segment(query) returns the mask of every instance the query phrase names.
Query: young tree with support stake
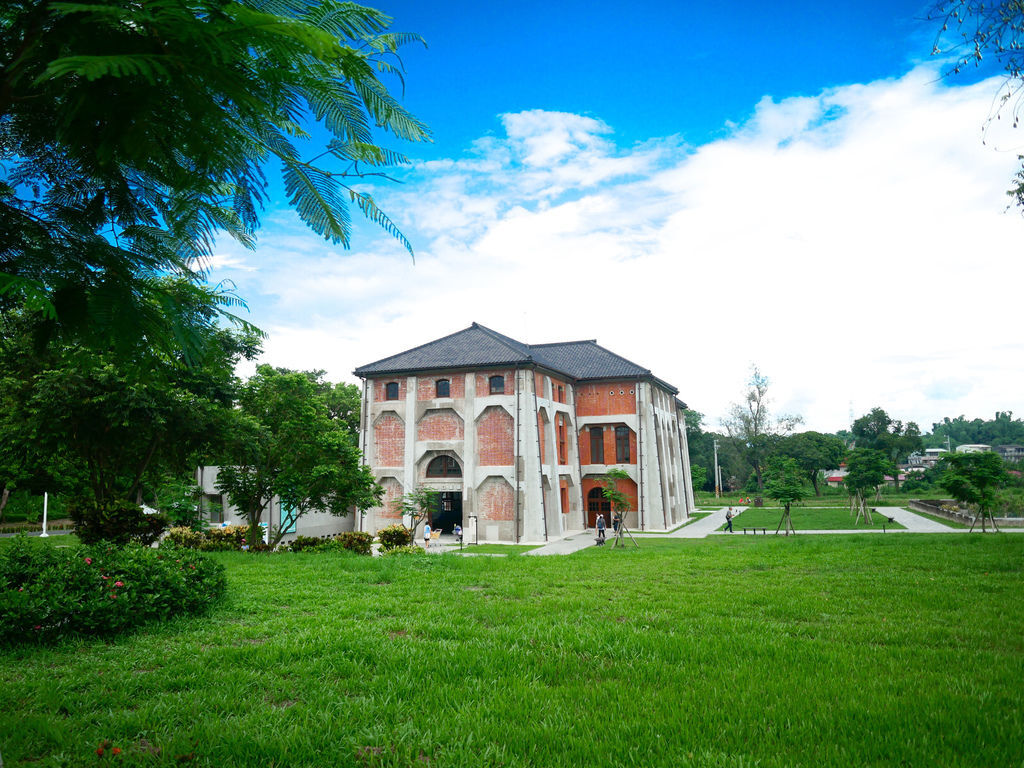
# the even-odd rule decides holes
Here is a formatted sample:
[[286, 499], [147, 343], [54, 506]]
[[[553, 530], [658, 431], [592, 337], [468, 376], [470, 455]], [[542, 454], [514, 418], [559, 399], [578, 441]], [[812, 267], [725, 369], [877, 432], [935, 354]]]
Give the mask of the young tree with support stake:
[[777, 535], [784, 527], [787, 535], [791, 532], [795, 535], [795, 530], [791, 522], [790, 509], [792, 503], [800, 501], [806, 497], [806, 491], [803, 482], [803, 471], [795, 459], [784, 457], [774, 457], [769, 460], [767, 467], [766, 491], [769, 497], [784, 505], [784, 512], [776, 531]]
[[865, 495], [869, 492], [876, 492], [885, 479], [885, 474], [892, 464], [884, 452], [866, 448], [855, 448], [847, 455], [847, 475], [843, 478], [851, 500], [851, 514], [855, 515], [855, 524], [863, 519], [866, 524], [873, 525], [870, 508], [865, 506]]
[[987, 452], [957, 453], [946, 454], [942, 459], [943, 468], [940, 483], [958, 502], [977, 505], [980, 514], [976, 516], [970, 527], [972, 532], [979, 516], [984, 533], [986, 517], [991, 521], [993, 530], [999, 531], [991, 510], [994, 503], [996, 490], [1005, 482], [1007, 475], [1002, 458], [997, 453]]
[[617, 481], [631, 479], [626, 471], [619, 469], [611, 469], [607, 471], [602, 489], [602, 493], [605, 499], [610, 502], [613, 514], [619, 514], [619, 522], [613, 542], [613, 547], [617, 546], [622, 540], [624, 535], [628, 535], [638, 549], [638, 544], [629, 532], [625, 524], [625, 514], [629, 508], [629, 498], [618, 488]]

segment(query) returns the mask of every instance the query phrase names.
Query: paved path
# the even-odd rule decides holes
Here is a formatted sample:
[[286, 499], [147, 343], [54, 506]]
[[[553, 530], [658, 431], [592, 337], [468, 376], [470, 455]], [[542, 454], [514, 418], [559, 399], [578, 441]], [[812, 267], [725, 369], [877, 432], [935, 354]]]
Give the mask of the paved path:
[[[796, 535], [823, 535], [903, 533], [967, 533], [967, 529], [954, 528], [932, 520], [900, 507], [875, 507], [878, 514], [893, 518], [902, 525], [903, 529], [888, 528], [885, 532], [880, 528], [837, 530], [799, 530]], [[682, 526], [669, 533], [659, 534], [630, 531], [636, 539], [680, 538], [705, 538], [710, 535], [743, 535], [739, 522], [735, 534], [717, 530], [726, 524], [727, 507], [699, 510], [711, 514]], [[595, 534], [593, 530], [568, 532], [564, 538], [551, 541], [523, 555], [566, 555], [595, 545]], [[1024, 533], [1024, 528], [1000, 528], [1004, 531]], [[748, 507], [733, 507], [734, 515], [744, 511]], [[614, 532], [609, 528], [608, 533], [609, 546]], [[768, 535], [774, 535], [774, 530], [768, 528]]]

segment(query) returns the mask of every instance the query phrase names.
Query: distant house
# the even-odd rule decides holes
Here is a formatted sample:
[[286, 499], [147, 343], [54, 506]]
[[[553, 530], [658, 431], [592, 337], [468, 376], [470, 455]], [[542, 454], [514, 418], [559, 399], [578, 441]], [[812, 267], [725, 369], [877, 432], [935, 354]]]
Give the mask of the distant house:
[[987, 452], [992, 450], [990, 445], [984, 444], [963, 444], [957, 446], [955, 450], [958, 453], [972, 453]]
[[993, 447], [994, 451], [999, 454], [1004, 461], [1014, 463], [1024, 461], [1024, 446], [1016, 445], [1002, 445]]

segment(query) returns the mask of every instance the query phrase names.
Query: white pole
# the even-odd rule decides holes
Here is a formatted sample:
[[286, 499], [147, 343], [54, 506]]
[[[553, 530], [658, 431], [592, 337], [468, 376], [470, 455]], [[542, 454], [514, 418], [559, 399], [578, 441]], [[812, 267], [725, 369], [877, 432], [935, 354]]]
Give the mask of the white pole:
[[48, 510], [48, 492], [44, 492], [43, 524], [43, 529], [40, 535], [42, 537], [48, 537], [49, 535], [47, 532]]
[[718, 461], [718, 444], [717, 440], [713, 440], [714, 454], [714, 460], [715, 466], [714, 471], [715, 493], [716, 498], [719, 498], [721, 490], [720, 473]]

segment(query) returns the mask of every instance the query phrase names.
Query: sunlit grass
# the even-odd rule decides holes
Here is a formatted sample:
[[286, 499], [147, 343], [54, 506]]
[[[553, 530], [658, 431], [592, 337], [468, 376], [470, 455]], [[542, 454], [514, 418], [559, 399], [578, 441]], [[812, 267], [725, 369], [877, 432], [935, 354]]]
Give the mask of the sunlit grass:
[[715, 537], [707, 540], [645, 539], [639, 550], [590, 547], [569, 557], [452, 557], [364, 558], [340, 555], [215, 555], [228, 568], [229, 596], [221, 610], [108, 642], [88, 640], [52, 648], [27, 648], [0, 655], [0, 744], [5, 766], [97, 765], [96, 746], [105, 738], [123, 750], [122, 764], [232, 766], [860, 766], [1011, 766], [1024, 760], [1024, 600], [1024, 536], [850, 536], [840, 537]]
[[[880, 529], [884, 526], [888, 530], [906, 528], [897, 522], [890, 522], [888, 517], [880, 512], [872, 513], [872, 525], [867, 524], [862, 520], [857, 523], [848, 508], [813, 508], [794, 506], [790, 510], [794, 530], [831, 530]], [[740, 530], [744, 527], [777, 530], [784, 512], [781, 507], [747, 508], [733, 519], [733, 530]], [[723, 526], [717, 530], [724, 530]]]

